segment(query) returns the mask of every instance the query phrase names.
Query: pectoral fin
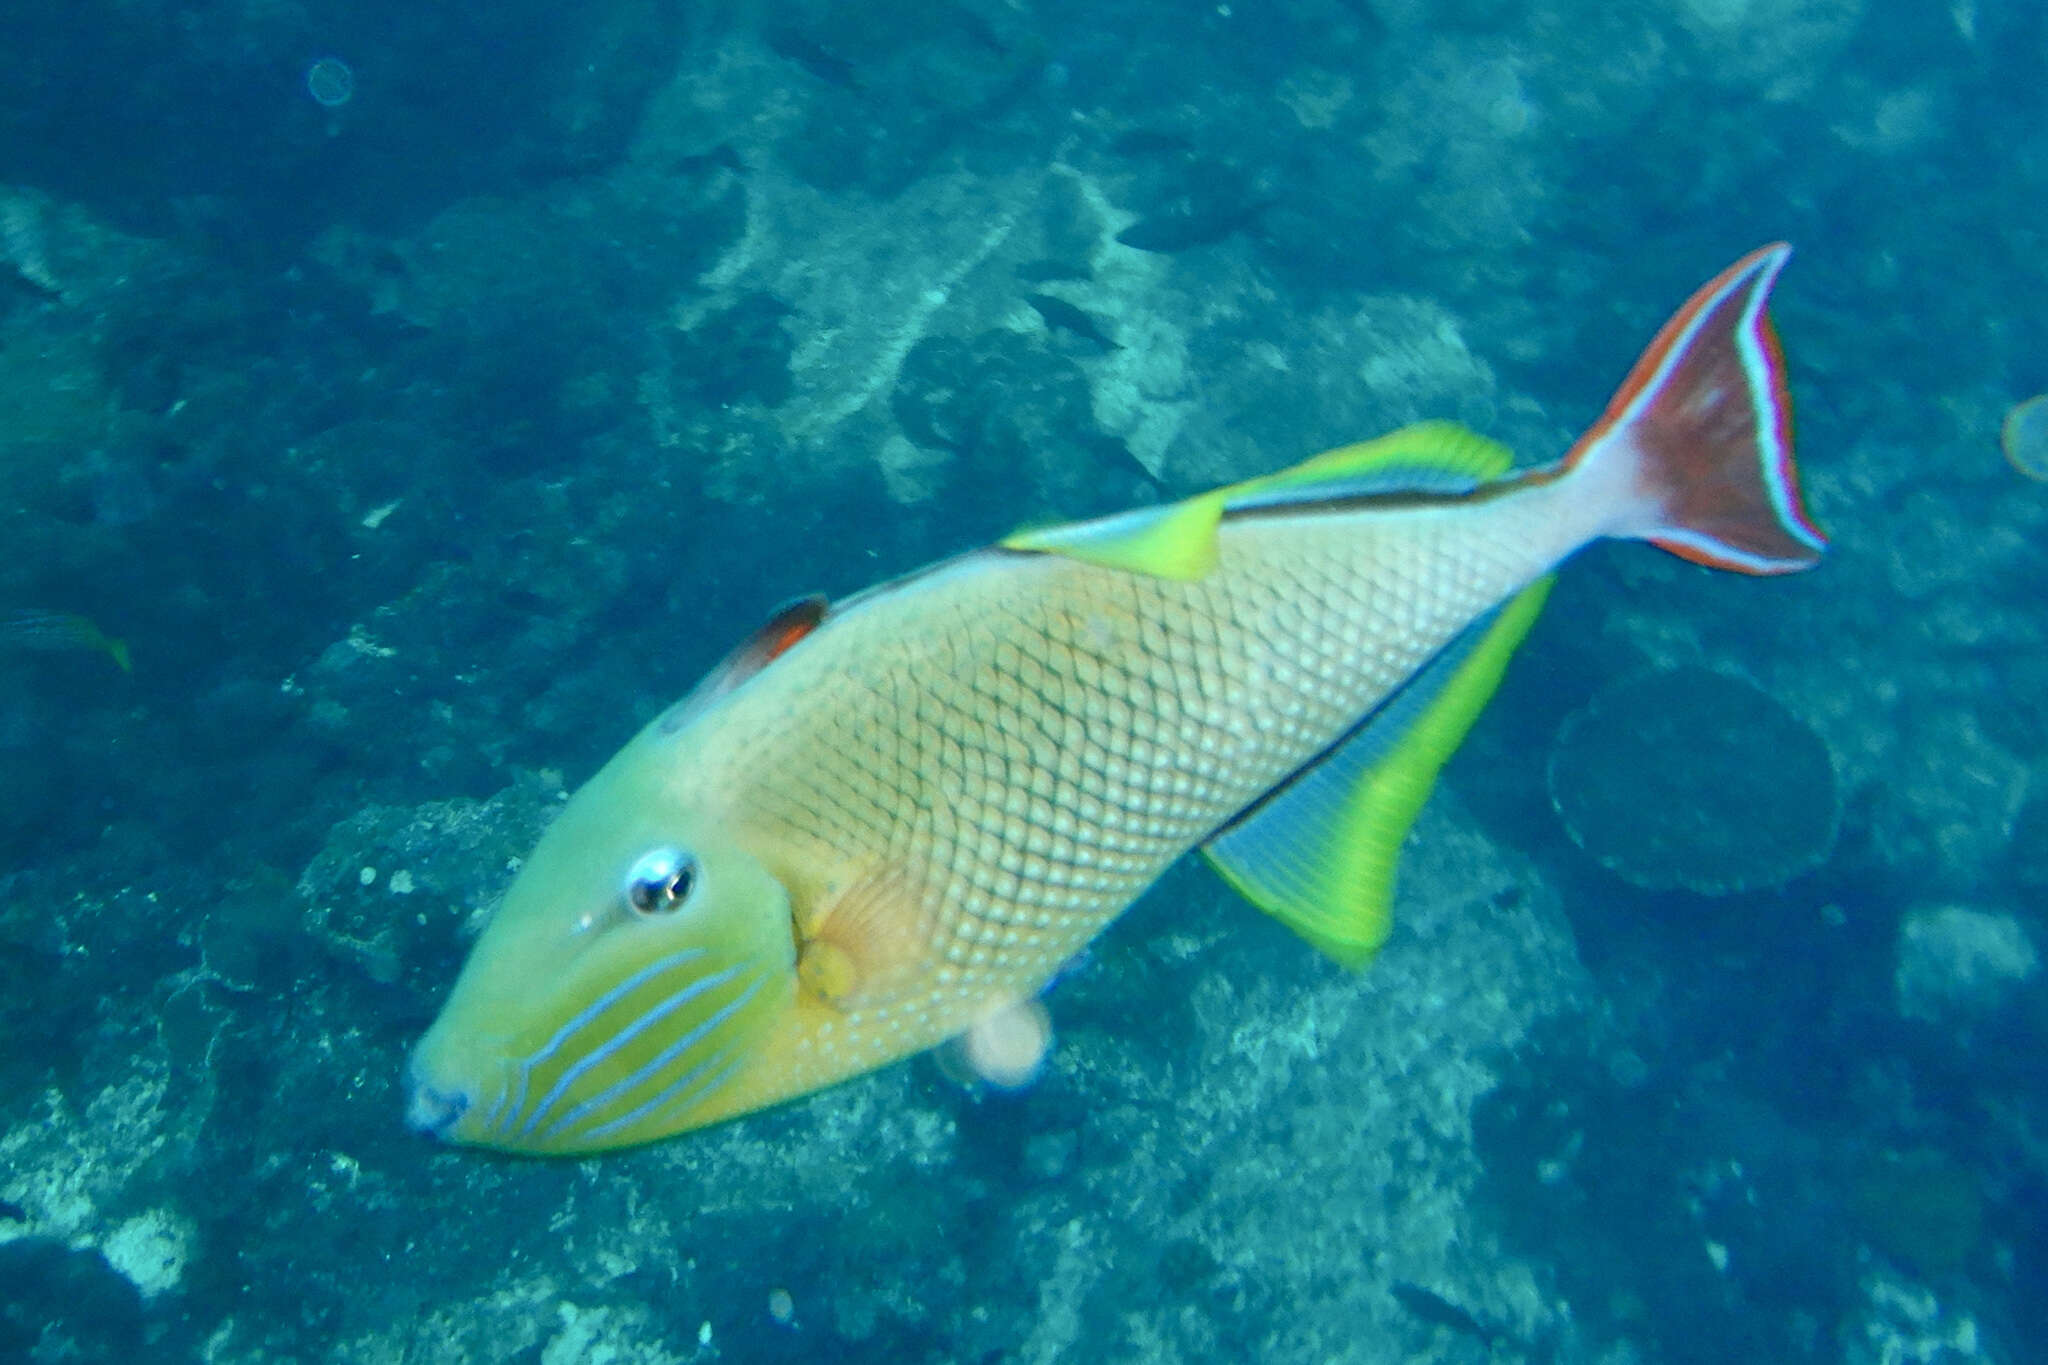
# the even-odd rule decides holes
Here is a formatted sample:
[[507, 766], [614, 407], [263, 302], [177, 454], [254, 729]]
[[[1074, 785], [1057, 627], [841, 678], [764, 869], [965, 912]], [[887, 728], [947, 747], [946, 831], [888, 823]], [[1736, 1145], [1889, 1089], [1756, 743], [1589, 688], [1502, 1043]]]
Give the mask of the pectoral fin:
[[1531, 627], [1549, 587], [1546, 577], [1471, 626], [1345, 739], [1214, 836], [1202, 851], [1233, 888], [1339, 962], [1354, 967], [1367, 964], [1389, 934], [1397, 854], [1439, 773], [1495, 690], [1510, 656]]

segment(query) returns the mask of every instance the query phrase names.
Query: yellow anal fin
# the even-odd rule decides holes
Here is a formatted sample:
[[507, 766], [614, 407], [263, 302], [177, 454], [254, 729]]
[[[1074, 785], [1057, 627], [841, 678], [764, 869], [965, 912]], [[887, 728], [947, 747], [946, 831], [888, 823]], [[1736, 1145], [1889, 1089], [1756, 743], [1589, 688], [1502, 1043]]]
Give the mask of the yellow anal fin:
[[1375, 440], [1326, 451], [1291, 468], [1172, 503], [1091, 520], [1015, 532], [998, 543], [1008, 550], [1059, 555], [1088, 563], [1176, 581], [1193, 581], [1206, 575], [1217, 563], [1219, 530], [1226, 513], [1348, 498], [1401, 495], [1460, 496], [1507, 471], [1512, 460], [1504, 447], [1448, 422], [1417, 423]]
[[1546, 577], [1462, 634], [1320, 761], [1298, 773], [1203, 846], [1205, 855], [1235, 889], [1337, 961], [1353, 968], [1367, 964], [1389, 934], [1396, 866], [1401, 845], [1443, 767], [1498, 686], [1507, 662], [1533, 623], [1550, 586]]

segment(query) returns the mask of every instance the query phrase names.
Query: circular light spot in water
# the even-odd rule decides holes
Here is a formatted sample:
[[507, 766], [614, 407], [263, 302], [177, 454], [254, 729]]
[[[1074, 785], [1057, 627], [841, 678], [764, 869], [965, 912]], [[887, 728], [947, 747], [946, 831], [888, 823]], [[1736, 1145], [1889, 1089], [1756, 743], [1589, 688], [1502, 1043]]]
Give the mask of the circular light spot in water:
[[2048, 482], [2048, 393], [2025, 400], [2011, 409], [2004, 420], [2001, 430], [2001, 446], [2008, 462], [2024, 476], [2037, 481]]
[[771, 1290], [768, 1296], [767, 1309], [770, 1320], [779, 1326], [787, 1328], [796, 1325], [796, 1310], [792, 1294], [785, 1288], [778, 1287]]
[[305, 84], [309, 95], [321, 106], [332, 109], [345, 105], [352, 99], [355, 88], [355, 78], [351, 67], [339, 57], [326, 56], [314, 60], [306, 69]]

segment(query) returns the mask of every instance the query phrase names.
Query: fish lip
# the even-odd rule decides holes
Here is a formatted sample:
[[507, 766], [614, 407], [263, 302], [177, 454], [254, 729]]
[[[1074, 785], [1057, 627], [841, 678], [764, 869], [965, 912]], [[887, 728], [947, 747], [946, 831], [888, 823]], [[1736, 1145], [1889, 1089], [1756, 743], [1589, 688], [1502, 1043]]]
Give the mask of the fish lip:
[[453, 1128], [471, 1107], [472, 1097], [465, 1092], [440, 1088], [421, 1075], [416, 1062], [410, 1062], [406, 1068], [405, 1083], [409, 1095], [405, 1117], [406, 1125], [415, 1132], [442, 1141], [451, 1141]]

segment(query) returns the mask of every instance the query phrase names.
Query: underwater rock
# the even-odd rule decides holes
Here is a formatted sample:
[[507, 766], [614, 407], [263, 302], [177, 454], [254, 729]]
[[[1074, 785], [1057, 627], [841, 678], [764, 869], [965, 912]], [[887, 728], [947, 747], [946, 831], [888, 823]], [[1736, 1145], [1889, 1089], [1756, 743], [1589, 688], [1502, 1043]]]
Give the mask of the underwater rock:
[[804, 16], [788, 12], [761, 35], [768, 50], [800, 78], [777, 75], [775, 99], [800, 110], [801, 125], [778, 146], [778, 161], [808, 184], [831, 191], [859, 190], [886, 200], [929, 172], [955, 140], [974, 137], [1035, 86], [1043, 62], [1044, 40], [998, 6], [981, 15], [962, 6], [861, 7], [818, 5]]
[[135, 1286], [113, 1269], [99, 1251], [76, 1250], [53, 1238], [29, 1235], [0, 1245], [0, 1359], [41, 1360], [106, 1360], [130, 1358], [142, 1345], [143, 1319], [141, 1296]]
[[1672, 7], [1674, 19], [1699, 46], [1708, 78], [1725, 87], [1759, 89], [1781, 100], [1811, 89], [1836, 53], [1851, 41], [1864, 15], [1864, 0], [1686, 0]]
[[2011, 820], [2006, 844], [2008, 866], [2013, 880], [2028, 892], [2037, 893], [2048, 889], [2048, 773], [2034, 779], [2029, 793]]
[[766, 291], [753, 291], [687, 328], [667, 333], [671, 393], [684, 394], [715, 408], [750, 399], [772, 408], [787, 400], [792, 388], [790, 362], [795, 342], [782, 324], [791, 311], [788, 304]]
[[2040, 957], [2024, 927], [2011, 915], [1960, 905], [1921, 906], [1909, 912], [1900, 927], [1894, 981], [1899, 1011], [1906, 1017], [1940, 1024], [1965, 1025], [1995, 1012], [2009, 1000], [2017, 987], [2039, 975]]
[[1820, 863], [1834, 845], [1839, 816], [1839, 796], [1831, 755], [1815, 732], [1755, 684], [1696, 666], [1640, 674], [1609, 687], [1561, 725], [1550, 754], [1546, 773], [1552, 802], [1573, 840], [1605, 868], [1649, 891], [1683, 889], [1709, 896], [1774, 887]]
[[[560, 789], [545, 775], [525, 774], [488, 801], [456, 799], [404, 807], [369, 805], [333, 826], [321, 851], [309, 862], [296, 887], [306, 933], [338, 961], [349, 963], [369, 979], [384, 984], [445, 969], [447, 955], [459, 949], [461, 923], [494, 900], [515, 850], [537, 837], [556, 809]], [[496, 875], [478, 876], [478, 869], [501, 869]]]
[[47, 245], [46, 211], [42, 200], [29, 192], [9, 188], [0, 194], [0, 265], [11, 267], [21, 280], [35, 289], [53, 296], [61, 296], [64, 287], [51, 267]]
[[1868, 1241], [1891, 1259], [1927, 1278], [1959, 1269], [1979, 1242], [1983, 1225], [1983, 1198], [1976, 1176], [1937, 1151], [1924, 1150], [1907, 1153], [1886, 1152], [1863, 1162], [1853, 1177], [1850, 1202], [1858, 1227]]
[[990, 525], [1014, 520], [1022, 508], [1028, 515], [1092, 513], [1147, 497], [1143, 471], [1121, 442], [1103, 432], [1094, 420], [1088, 381], [1073, 361], [1050, 353], [1039, 339], [996, 328], [967, 339], [928, 337], [909, 350], [890, 398], [890, 410], [906, 438], [927, 450], [952, 452], [948, 467], [925, 470], [925, 482], [934, 489], [970, 490], [1005, 509]]

